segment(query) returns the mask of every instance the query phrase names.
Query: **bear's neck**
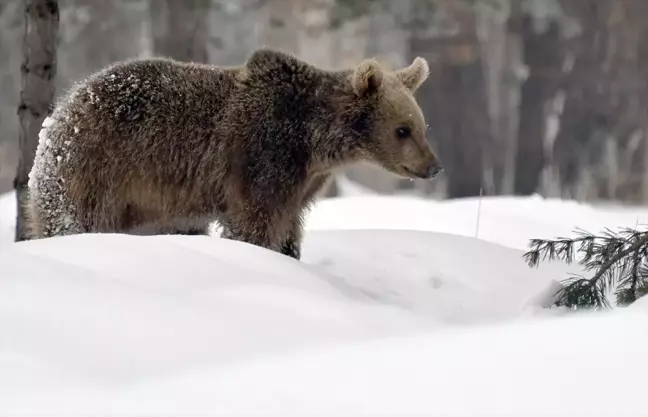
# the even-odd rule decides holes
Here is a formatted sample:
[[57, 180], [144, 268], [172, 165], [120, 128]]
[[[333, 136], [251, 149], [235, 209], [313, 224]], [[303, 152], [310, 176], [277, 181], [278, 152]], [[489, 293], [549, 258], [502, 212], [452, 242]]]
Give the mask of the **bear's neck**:
[[328, 126], [326, 131], [314, 133], [312, 137], [313, 149], [311, 160], [311, 170], [316, 174], [329, 172], [352, 164], [362, 159], [362, 150], [357, 146], [357, 142], [349, 132], [345, 126], [337, 126], [333, 123]]
[[336, 78], [333, 84], [326, 87], [327, 94], [320, 94], [323, 98], [320, 103], [317, 120], [311, 133], [312, 151], [311, 166], [316, 173], [327, 172], [350, 165], [361, 160], [367, 156], [365, 146], [371, 135], [374, 123], [375, 114], [375, 103], [357, 97], [346, 77], [346, 72], [332, 73]]

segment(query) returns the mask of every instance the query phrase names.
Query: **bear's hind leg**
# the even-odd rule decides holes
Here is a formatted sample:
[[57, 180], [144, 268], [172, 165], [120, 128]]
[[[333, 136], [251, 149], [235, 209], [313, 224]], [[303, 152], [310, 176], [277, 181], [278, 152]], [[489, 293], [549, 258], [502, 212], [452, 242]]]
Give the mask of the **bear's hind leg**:
[[210, 223], [207, 221], [196, 221], [178, 220], [161, 222], [158, 220], [138, 224], [135, 226], [127, 229], [127, 233], [137, 235], [151, 236], [158, 235], [209, 235], [210, 231]]
[[167, 233], [165, 234], [180, 235], [207, 235], [209, 234], [207, 228], [190, 228], [188, 229], [177, 229], [171, 230]]
[[86, 231], [77, 217], [76, 212], [71, 204], [63, 204], [63, 199], [55, 198], [45, 199], [40, 196], [37, 191], [31, 191], [28, 204], [28, 222], [30, 230], [31, 238], [45, 238], [50, 237], [85, 233]]
[[210, 221], [203, 219], [187, 219], [181, 218], [160, 226], [156, 234], [183, 235], [188, 235], [192, 236], [201, 235], [209, 235], [209, 231]]

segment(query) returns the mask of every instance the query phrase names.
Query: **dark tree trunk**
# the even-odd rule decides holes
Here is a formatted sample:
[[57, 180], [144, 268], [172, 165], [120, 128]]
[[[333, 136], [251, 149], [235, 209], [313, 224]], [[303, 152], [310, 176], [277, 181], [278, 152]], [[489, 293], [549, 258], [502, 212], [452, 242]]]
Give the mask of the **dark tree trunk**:
[[490, 140], [489, 117], [487, 109], [485, 82], [477, 39], [457, 37], [453, 39], [411, 39], [411, 57], [418, 55], [435, 57], [440, 52], [441, 58], [434, 66], [433, 73], [417, 92], [418, 99], [430, 127], [430, 138], [438, 152], [447, 176], [447, 198], [454, 198], [479, 196], [483, 185], [484, 165], [484, 153]]
[[209, 38], [207, 19], [210, 3], [206, 0], [151, 0], [149, 4], [153, 28], [153, 55], [168, 57], [181, 61], [207, 63], [209, 58], [207, 49]]
[[22, 83], [22, 88], [18, 113], [20, 123], [19, 142], [20, 151], [18, 168], [14, 182], [17, 198], [17, 219], [15, 241], [21, 241], [27, 239], [25, 203], [28, 191], [28, 179], [38, 142], [38, 136], [44, 120], [47, 116], [54, 97], [54, 79], [56, 75], [57, 58], [56, 53], [56, 42], [58, 34], [59, 20], [59, 12], [57, 0], [25, 0], [25, 11], [24, 60], [21, 67]]
[[588, 150], [595, 133], [606, 129], [608, 117], [606, 106], [609, 100], [605, 93], [606, 88], [598, 88], [598, 84], [602, 84], [606, 77], [600, 69], [606, 61], [606, 39], [608, 34], [604, 26], [608, 8], [606, 4], [597, 0], [583, 0], [579, 2], [563, 1], [563, 6], [571, 16], [577, 19], [582, 29], [580, 36], [572, 41], [569, 46], [574, 58], [574, 66], [565, 80], [566, 101], [560, 120], [560, 126], [553, 152], [553, 159], [559, 171], [561, 187], [565, 197], [576, 197], [580, 173], [586, 163]]
[[[419, 88], [416, 95], [430, 128], [429, 139], [436, 150], [445, 169], [447, 198], [457, 198], [479, 196], [484, 185], [485, 155], [491, 142], [490, 118], [488, 109], [486, 81], [477, 29], [477, 18], [474, 8], [467, 2], [438, 2], [431, 10], [429, 0], [415, 0], [405, 29], [409, 31], [409, 61], [418, 55], [427, 58], [431, 66], [430, 78]], [[431, 13], [437, 13], [441, 8], [456, 30], [447, 31], [439, 27], [436, 34], [430, 30]]]
[[472, 62], [460, 65], [446, 64], [442, 71], [442, 76], [436, 81], [441, 84], [442, 97], [437, 103], [437, 108], [442, 110], [438, 115], [444, 119], [434, 118], [437, 125], [447, 124], [442, 137], [443, 143], [440, 147], [440, 151], [444, 156], [447, 151], [448, 158], [443, 157], [444, 164], [447, 168], [448, 182], [447, 190], [449, 198], [455, 198], [479, 196], [483, 185], [484, 163], [483, 157], [489, 138], [488, 117], [482, 63], [480, 58]]
[[640, 127], [643, 133], [643, 142], [641, 148], [641, 158], [636, 170], [641, 180], [639, 204], [648, 204], [648, 42], [644, 42], [648, 37], [648, 4], [644, 3], [636, 15], [642, 17], [642, 22], [639, 32], [639, 39], [645, 40], [639, 43], [638, 54], [638, 69], [641, 74], [645, 74], [643, 81], [642, 89], [639, 102], [642, 109], [642, 123]]
[[521, 88], [519, 116], [518, 139], [515, 162], [514, 193], [520, 195], [530, 195], [537, 191], [540, 184], [541, 175], [546, 163], [545, 146], [546, 124], [547, 118], [546, 109], [549, 102], [557, 93], [563, 57], [560, 32], [557, 22], [552, 22], [544, 33], [536, 33], [533, 27], [532, 16], [525, 15], [517, 22], [510, 22], [510, 29], [519, 33], [522, 39], [524, 64], [528, 67], [528, 76]]
[[[613, 140], [621, 149], [626, 148], [633, 131], [642, 128], [644, 124], [641, 97], [646, 94], [646, 75], [640, 66], [642, 46], [645, 42], [645, 33], [642, 28], [646, 26], [646, 2], [631, 0], [604, 1], [590, 0], [569, 1], [563, 0], [562, 5], [566, 13], [578, 21], [583, 31], [568, 45], [574, 56], [574, 66], [565, 82], [566, 100], [554, 149], [554, 157], [559, 169], [564, 195], [571, 198], [579, 194], [592, 198], [617, 198], [619, 184], [614, 182], [619, 173], [616, 167], [619, 163], [616, 156], [607, 152], [606, 147], [609, 140]], [[586, 171], [589, 179], [587, 189], [583, 187], [582, 175]], [[622, 166], [623, 171], [631, 171], [632, 167]], [[612, 161], [611, 166], [603, 166], [606, 161]], [[635, 193], [639, 191], [635, 184]]]

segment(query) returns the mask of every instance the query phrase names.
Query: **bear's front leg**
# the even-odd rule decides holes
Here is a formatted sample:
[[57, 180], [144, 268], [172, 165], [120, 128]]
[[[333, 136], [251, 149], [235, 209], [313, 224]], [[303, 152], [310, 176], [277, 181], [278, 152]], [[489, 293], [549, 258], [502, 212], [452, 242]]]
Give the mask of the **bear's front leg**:
[[301, 201], [301, 210], [299, 214], [291, 220], [289, 229], [281, 244], [280, 251], [282, 254], [301, 260], [301, 247], [303, 235], [303, 220], [304, 212], [316, 197], [319, 192], [330, 179], [330, 174], [323, 174], [312, 178], [310, 182], [304, 191]]
[[280, 248], [281, 253], [299, 260], [301, 259], [301, 247], [303, 236], [303, 219], [304, 213], [315, 198], [319, 192], [330, 179], [330, 174], [322, 174], [313, 178], [305, 189], [300, 202], [300, 211], [290, 222], [290, 226], [286, 235], [282, 241]]
[[222, 222], [223, 229], [220, 235], [224, 239], [236, 240], [248, 243], [268, 249], [279, 252], [281, 241], [278, 229], [280, 219], [276, 216], [271, 215], [269, 212], [260, 208], [250, 208], [235, 214], [230, 214], [226, 220]]
[[279, 252], [300, 261], [301, 256], [302, 228], [302, 222], [300, 218], [298, 218], [291, 221], [291, 226], [287, 233], [282, 241]]
[[299, 238], [291, 231], [281, 245], [280, 249], [280, 253], [287, 256], [291, 257], [299, 261], [301, 257], [301, 243]]

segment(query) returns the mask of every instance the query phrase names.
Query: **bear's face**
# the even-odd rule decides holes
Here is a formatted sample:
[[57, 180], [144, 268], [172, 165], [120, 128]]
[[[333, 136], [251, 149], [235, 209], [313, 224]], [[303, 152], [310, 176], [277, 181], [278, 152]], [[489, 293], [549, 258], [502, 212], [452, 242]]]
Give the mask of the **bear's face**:
[[431, 148], [426, 137], [427, 127], [423, 114], [413, 95], [428, 76], [429, 70], [427, 62], [421, 58], [416, 58], [410, 66], [394, 72], [385, 70], [374, 60], [365, 60], [352, 71], [352, 84], [355, 94], [371, 108], [372, 120], [371, 132], [363, 145], [364, 157], [371, 162], [379, 165], [388, 171], [403, 177], [430, 179], [435, 177], [443, 170], [438, 159]]

